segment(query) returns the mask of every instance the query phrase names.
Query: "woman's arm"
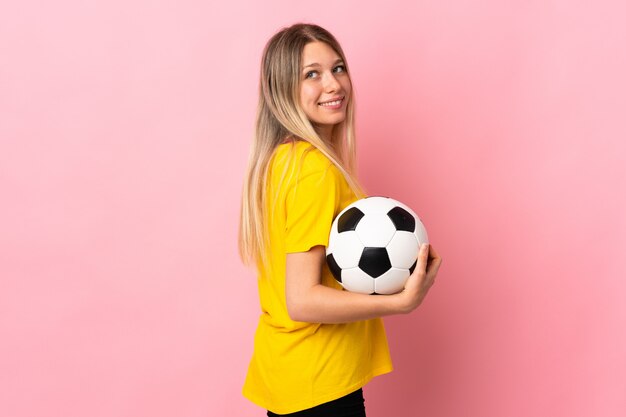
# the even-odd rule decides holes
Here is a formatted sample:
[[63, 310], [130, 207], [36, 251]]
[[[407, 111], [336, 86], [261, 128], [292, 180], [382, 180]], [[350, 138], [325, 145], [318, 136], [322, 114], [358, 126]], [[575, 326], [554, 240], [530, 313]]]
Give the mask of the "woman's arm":
[[334, 289], [321, 284], [321, 271], [325, 258], [325, 246], [316, 246], [305, 252], [291, 253], [287, 254], [286, 271], [286, 300], [288, 312], [291, 318], [296, 321], [320, 323], [341, 323], [368, 319], [387, 315], [409, 313], [419, 306], [433, 283], [442, 260], [431, 247], [424, 244], [419, 253], [416, 268], [405, 284], [405, 289], [400, 293], [389, 295], [373, 296]]

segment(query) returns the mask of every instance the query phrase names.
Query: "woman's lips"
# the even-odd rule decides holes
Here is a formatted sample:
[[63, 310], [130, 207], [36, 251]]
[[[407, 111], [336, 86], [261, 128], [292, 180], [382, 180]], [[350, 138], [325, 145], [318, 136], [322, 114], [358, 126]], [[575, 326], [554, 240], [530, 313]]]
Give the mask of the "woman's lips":
[[320, 106], [326, 108], [333, 109], [337, 109], [341, 107], [345, 97], [341, 97], [341, 98], [317, 104]]

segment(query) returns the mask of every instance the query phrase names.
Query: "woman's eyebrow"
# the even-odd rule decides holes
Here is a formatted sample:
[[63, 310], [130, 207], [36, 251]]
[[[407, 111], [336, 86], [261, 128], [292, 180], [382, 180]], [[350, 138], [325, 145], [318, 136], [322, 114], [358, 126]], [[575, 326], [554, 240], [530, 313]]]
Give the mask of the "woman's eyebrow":
[[[308, 67], [320, 66], [320, 64], [316, 63], [312, 63], [303, 67], [302, 69], [304, 69]], [[333, 65], [344, 61], [340, 58], [333, 63]]]

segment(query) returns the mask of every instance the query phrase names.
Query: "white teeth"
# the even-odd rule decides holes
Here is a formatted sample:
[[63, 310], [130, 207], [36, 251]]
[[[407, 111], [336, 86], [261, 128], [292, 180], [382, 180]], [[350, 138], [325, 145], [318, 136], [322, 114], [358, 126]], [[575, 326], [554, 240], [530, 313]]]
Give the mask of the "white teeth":
[[334, 101], [325, 103], [320, 103], [321, 106], [335, 106], [341, 103], [342, 100], [336, 100], [338, 101]]

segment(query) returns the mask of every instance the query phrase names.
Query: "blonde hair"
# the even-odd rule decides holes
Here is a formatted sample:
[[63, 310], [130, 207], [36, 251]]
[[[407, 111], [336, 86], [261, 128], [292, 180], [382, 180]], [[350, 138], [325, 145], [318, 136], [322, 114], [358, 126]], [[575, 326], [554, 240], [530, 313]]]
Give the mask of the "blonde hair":
[[254, 263], [259, 267], [266, 267], [264, 256], [269, 245], [268, 221], [264, 213], [268, 197], [267, 192], [268, 166], [275, 150], [285, 139], [290, 137], [307, 142], [327, 157], [344, 176], [349, 185], [359, 198], [364, 197], [364, 191], [356, 176], [356, 153], [354, 111], [354, 88], [347, 104], [345, 120], [334, 128], [331, 143], [326, 143], [319, 135], [300, 106], [301, 60], [303, 49], [309, 42], [320, 41], [326, 43], [342, 58], [346, 70], [349, 75], [347, 60], [337, 40], [326, 30], [314, 24], [297, 23], [274, 34], [265, 47], [262, 55], [255, 135], [250, 149], [248, 166], [244, 180], [241, 203], [239, 235], [239, 255], [246, 266]]

